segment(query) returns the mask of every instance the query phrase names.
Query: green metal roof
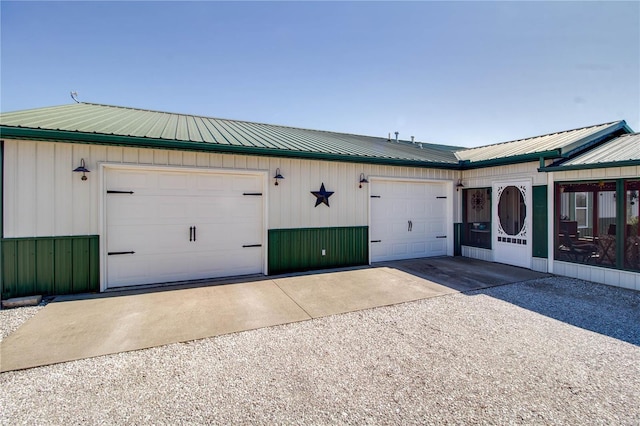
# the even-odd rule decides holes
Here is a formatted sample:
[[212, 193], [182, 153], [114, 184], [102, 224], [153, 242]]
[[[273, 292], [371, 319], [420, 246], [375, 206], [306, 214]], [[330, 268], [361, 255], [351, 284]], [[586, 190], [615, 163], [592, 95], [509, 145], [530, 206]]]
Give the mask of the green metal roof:
[[551, 157], [555, 154], [558, 157], [567, 155], [577, 148], [583, 147], [591, 141], [620, 129], [625, 129], [629, 132], [631, 131], [623, 120], [570, 130], [545, 135], [468, 149], [456, 152], [456, 156], [462, 161], [477, 162], [495, 161], [501, 159], [507, 159], [520, 156], [529, 156], [533, 157], [537, 154], [544, 154]]
[[612, 140], [608, 141], [593, 149], [576, 156], [568, 160], [543, 168], [544, 171], [556, 171], [576, 169], [587, 169], [617, 166], [640, 166], [640, 133], [633, 133], [620, 136]]
[[456, 166], [458, 161], [454, 154], [460, 147], [403, 141], [397, 142], [382, 138], [296, 128], [241, 121], [86, 103], [66, 105], [7, 113], [0, 115], [1, 133], [3, 137], [16, 137], [55, 140], [71, 140], [77, 142], [105, 143], [182, 149], [329, 159], [365, 162], [372, 160], [385, 163], [430, 166]]
[[570, 158], [609, 139], [632, 131], [624, 121], [619, 121], [475, 148], [465, 149], [461, 147], [415, 142], [390, 140], [382, 138], [207, 117], [87, 103], [65, 105], [0, 114], [0, 136], [6, 138], [59, 141], [143, 147], [286, 157], [451, 169], [465, 169], [534, 161], [543, 158]]

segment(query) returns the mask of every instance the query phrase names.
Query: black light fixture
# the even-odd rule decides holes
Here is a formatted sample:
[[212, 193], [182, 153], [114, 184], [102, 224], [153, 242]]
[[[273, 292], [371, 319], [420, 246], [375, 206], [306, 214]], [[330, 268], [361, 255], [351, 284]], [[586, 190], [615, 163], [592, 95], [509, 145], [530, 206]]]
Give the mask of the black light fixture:
[[85, 167], [85, 163], [84, 159], [81, 159], [81, 165], [72, 171], [75, 172], [81, 172], [83, 173], [83, 177], [82, 175], [81, 180], [85, 181], [88, 179], [86, 175], [86, 173], [87, 173], [91, 172]]
[[279, 185], [278, 181], [281, 179], [283, 179], [285, 178], [281, 175], [280, 170], [278, 167], [276, 170], [276, 175], [274, 176], [275, 182], [275, 186], [277, 186]]
[[359, 183], [359, 188], [362, 188], [362, 184], [365, 183], [369, 183], [367, 179], [365, 177], [364, 173], [362, 173], [360, 174]]
[[459, 191], [461, 187], [462, 189], [464, 186], [462, 182], [462, 179], [458, 179], [458, 182], [456, 186], [456, 190]]

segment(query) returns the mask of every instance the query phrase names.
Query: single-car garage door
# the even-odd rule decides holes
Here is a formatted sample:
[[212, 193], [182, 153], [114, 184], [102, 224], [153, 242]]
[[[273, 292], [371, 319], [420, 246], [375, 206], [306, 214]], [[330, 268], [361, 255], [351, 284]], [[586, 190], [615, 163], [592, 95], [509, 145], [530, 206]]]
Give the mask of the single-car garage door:
[[106, 288], [259, 273], [263, 272], [263, 179], [261, 175], [225, 173], [167, 171], [152, 169], [128, 169], [107, 168], [105, 172], [106, 202]]
[[448, 231], [447, 211], [448, 201], [446, 183], [434, 182], [396, 181], [374, 180], [371, 185], [370, 218], [371, 262], [447, 255]]

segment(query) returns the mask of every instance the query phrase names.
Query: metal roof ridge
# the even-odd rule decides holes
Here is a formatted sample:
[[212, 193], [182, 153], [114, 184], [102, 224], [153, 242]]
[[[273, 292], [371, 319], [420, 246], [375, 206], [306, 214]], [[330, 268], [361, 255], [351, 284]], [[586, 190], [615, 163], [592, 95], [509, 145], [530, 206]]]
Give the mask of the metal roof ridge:
[[469, 148], [454, 152], [457, 154], [459, 152], [466, 152], [479, 149], [501, 145], [529, 140], [539, 138], [557, 135], [567, 133], [603, 126], [609, 126], [620, 123], [625, 122], [625, 120], [617, 120], [615, 121], [609, 122], [587, 126], [580, 127], [573, 129], [558, 131], [540, 135], [532, 136], [514, 140], [506, 141]]

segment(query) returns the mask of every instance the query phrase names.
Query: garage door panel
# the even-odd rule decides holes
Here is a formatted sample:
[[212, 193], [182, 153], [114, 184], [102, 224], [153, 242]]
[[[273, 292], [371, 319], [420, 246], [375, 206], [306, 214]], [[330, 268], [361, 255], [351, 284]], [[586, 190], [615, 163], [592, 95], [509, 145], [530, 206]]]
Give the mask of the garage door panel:
[[407, 243], [396, 243], [392, 245], [391, 253], [394, 255], [404, 255], [409, 253], [410, 251]]
[[165, 195], [173, 194], [177, 195], [182, 194], [187, 194], [190, 190], [190, 180], [188, 175], [172, 173], [158, 173], [155, 188], [148, 188], [151, 189], [157, 189], [154, 192]]
[[[263, 271], [263, 247], [258, 247], [249, 252], [243, 251], [242, 245], [263, 245], [264, 226], [263, 215], [263, 198], [242, 196], [243, 192], [262, 192], [263, 177], [216, 173], [188, 172], [160, 172], [156, 170], [135, 171], [106, 169], [107, 189], [116, 184], [121, 191], [133, 190], [133, 194], [106, 194], [106, 230], [107, 252], [136, 251], [133, 255], [107, 256], [107, 287], [113, 287], [219, 277], [247, 273], [259, 273]], [[190, 227], [195, 227], [195, 240], [190, 241]]]
[[149, 181], [150, 176], [146, 173], [134, 171], [121, 171], [116, 174], [109, 174], [107, 177], [106, 182], [109, 189], [116, 190], [139, 190], [137, 191], [145, 190], [153, 186]]
[[415, 242], [411, 244], [411, 252], [414, 253], [428, 253], [427, 247], [427, 243], [425, 242]]
[[443, 220], [439, 221], [430, 221], [425, 224], [426, 232], [430, 234], [437, 234], [441, 235], [444, 233], [446, 233], [445, 224]]
[[195, 187], [199, 194], [208, 196], [228, 192], [228, 185], [225, 184], [225, 177], [221, 175], [207, 175], [199, 174], [195, 176]]
[[230, 186], [234, 192], [240, 192], [238, 193], [247, 192], [262, 192], [262, 179], [254, 176], [245, 176], [243, 177], [238, 177], [232, 181]]
[[436, 198], [446, 196], [446, 187], [445, 183], [427, 182], [414, 182], [376, 181], [372, 183], [371, 194], [380, 198], [372, 198], [370, 204], [370, 230], [371, 240], [381, 240], [381, 243], [371, 243], [371, 261], [395, 260], [421, 257], [445, 255], [447, 248], [447, 239], [439, 237], [448, 235], [446, 214], [447, 204], [447, 198]]

